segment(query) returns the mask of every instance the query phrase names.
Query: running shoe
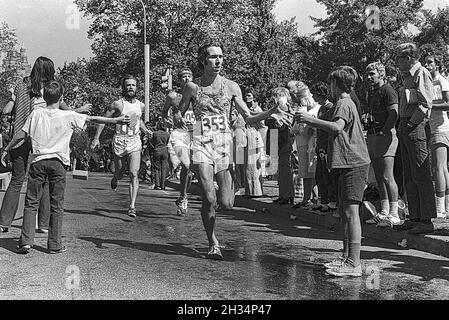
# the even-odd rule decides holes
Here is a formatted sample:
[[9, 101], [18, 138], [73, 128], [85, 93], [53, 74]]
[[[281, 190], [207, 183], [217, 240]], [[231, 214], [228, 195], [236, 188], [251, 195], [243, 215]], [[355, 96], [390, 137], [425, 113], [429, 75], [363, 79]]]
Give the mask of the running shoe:
[[55, 250], [49, 250], [49, 253], [52, 254], [57, 254], [62, 253], [67, 251], [67, 247], [65, 246], [62, 247], [62, 248]]
[[29, 253], [29, 252], [31, 248], [31, 246], [29, 245], [21, 245], [23, 246], [18, 246], [17, 251], [15, 251], [19, 254], [25, 254]]
[[183, 197], [182, 196], [178, 197], [175, 203], [177, 207], [177, 215], [180, 216], [185, 216], [187, 213], [188, 206], [188, 202], [187, 197]]
[[366, 220], [365, 224], [375, 224], [377, 225], [384, 220], [385, 220], [389, 219], [385, 215], [381, 213], [378, 213], [375, 215], [370, 219]]
[[324, 263], [323, 265], [326, 269], [337, 268], [343, 265], [347, 258], [342, 255], [330, 262]]
[[114, 191], [116, 191], [116, 190], [118, 186], [118, 180], [114, 177], [113, 177], [110, 182], [111, 189]]
[[136, 209], [134, 208], [129, 208], [128, 212], [128, 216], [135, 218], [137, 216], [136, 213]]
[[42, 228], [38, 228], [37, 230], [36, 228], [36, 233], [40, 233], [45, 234], [49, 232], [48, 229]]
[[360, 265], [356, 267], [351, 264], [348, 262], [344, 262], [343, 264], [338, 267], [329, 269], [326, 269], [326, 273], [333, 276], [338, 277], [361, 277], [362, 275], [362, 270], [361, 265]]
[[222, 260], [223, 258], [222, 254], [221, 253], [221, 249], [220, 251], [219, 245], [214, 245], [212, 246], [211, 246], [209, 251], [206, 256], [207, 259], [218, 260]]

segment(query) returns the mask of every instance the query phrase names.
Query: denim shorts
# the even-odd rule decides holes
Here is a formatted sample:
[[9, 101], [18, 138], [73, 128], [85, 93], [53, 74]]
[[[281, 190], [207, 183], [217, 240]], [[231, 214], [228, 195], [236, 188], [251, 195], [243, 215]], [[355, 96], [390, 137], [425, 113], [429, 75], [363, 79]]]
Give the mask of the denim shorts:
[[369, 169], [370, 165], [368, 164], [360, 167], [352, 168], [348, 168], [334, 169], [338, 177], [338, 199], [341, 201], [353, 201], [362, 202], [365, 188], [367, 184], [368, 178]]

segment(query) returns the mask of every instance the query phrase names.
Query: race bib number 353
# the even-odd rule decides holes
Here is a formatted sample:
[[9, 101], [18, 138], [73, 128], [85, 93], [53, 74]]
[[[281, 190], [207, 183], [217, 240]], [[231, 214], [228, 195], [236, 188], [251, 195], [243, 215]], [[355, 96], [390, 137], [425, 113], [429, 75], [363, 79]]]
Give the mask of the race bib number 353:
[[201, 118], [201, 122], [202, 130], [203, 135], [208, 135], [227, 132], [228, 127], [227, 124], [227, 120], [226, 115], [213, 115], [209, 116], [204, 116]]

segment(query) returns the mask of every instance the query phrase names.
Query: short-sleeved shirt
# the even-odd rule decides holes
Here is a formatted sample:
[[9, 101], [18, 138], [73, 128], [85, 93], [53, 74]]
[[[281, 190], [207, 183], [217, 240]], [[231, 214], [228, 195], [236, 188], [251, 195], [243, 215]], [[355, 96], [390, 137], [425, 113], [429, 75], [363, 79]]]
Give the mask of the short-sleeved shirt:
[[375, 119], [376, 123], [375, 130], [381, 130], [384, 126], [389, 115], [389, 107], [394, 104], [398, 104], [398, 95], [391, 85], [386, 83], [378, 88], [374, 89], [374, 91], [370, 94], [368, 99], [369, 103], [369, 109], [371, 113]]
[[[317, 129], [317, 136], [316, 149], [317, 151], [321, 149], [327, 151], [328, 147], [328, 143], [329, 133], [326, 131], [321, 129]], [[319, 119], [327, 121], [332, 121], [333, 105], [331, 102], [329, 102], [321, 106], [317, 116]]]
[[69, 145], [72, 134], [75, 128], [80, 128], [84, 127], [87, 117], [86, 115], [77, 113], [73, 111], [69, 111], [57, 109], [40, 108], [31, 112], [22, 129], [26, 133], [31, 137], [32, 146], [31, 163], [46, 159], [55, 158], [59, 159], [64, 165], [70, 165], [70, 150]]
[[[432, 109], [430, 121], [431, 133], [448, 132], [449, 130], [449, 120], [446, 111], [436, 109]], [[449, 82], [444, 77], [439, 74], [433, 80], [433, 103], [444, 103], [443, 96], [443, 92], [449, 92]]]
[[368, 151], [367, 146], [363, 133], [361, 121], [358, 116], [358, 112], [354, 103], [349, 96], [337, 101], [335, 108], [333, 110], [332, 121], [336, 121], [341, 118], [345, 121], [345, 125], [342, 131], [338, 134], [329, 133], [328, 158], [328, 167], [332, 169], [345, 168], [354, 168], [366, 165], [371, 162]]

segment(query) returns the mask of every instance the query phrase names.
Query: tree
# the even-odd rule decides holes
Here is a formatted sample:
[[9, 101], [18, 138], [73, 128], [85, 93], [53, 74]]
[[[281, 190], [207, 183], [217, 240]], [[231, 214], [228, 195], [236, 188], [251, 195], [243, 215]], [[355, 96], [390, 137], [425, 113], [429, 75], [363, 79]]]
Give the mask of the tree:
[[420, 33], [415, 38], [415, 42], [420, 45], [423, 52], [426, 52], [438, 54], [443, 58], [444, 65], [449, 65], [449, 6], [443, 9], [439, 8], [435, 14], [428, 10], [423, 10], [423, 22], [419, 27]]
[[[355, 68], [362, 77], [368, 63], [380, 61], [387, 65], [392, 64], [393, 49], [399, 44], [406, 41], [413, 41], [414, 36], [410, 31], [410, 25], [417, 26], [421, 24], [423, 0], [396, 0], [392, 1], [382, 0], [361, 0], [357, 1], [351, 0], [342, 1], [328, 0], [316, 0], [325, 6], [328, 14], [326, 18], [312, 18], [319, 30], [315, 35], [319, 37], [319, 54], [312, 59], [308, 59], [308, 64], [315, 69], [317, 79], [325, 80], [329, 72], [333, 67], [341, 65], [349, 65]], [[365, 24], [367, 17], [364, 11], [371, 5], [375, 5], [380, 9], [379, 15], [380, 29], [372, 31], [368, 30]], [[362, 88], [356, 88], [360, 92]]]
[[[9, 98], [11, 94], [7, 91], [18, 81], [17, 75], [17, 71], [14, 67], [13, 69], [10, 68], [3, 70], [0, 67], [0, 103], [1, 109]], [[16, 47], [18, 43], [14, 30], [10, 29], [6, 22], [0, 22], [0, 53], [5, 53], [13, 51], [13, 52], [17, 51]]]
[[[392, 49], [401, 42], [414, 40], [407, 28], [411, 25], [418, 25], [420, 21], [419, 13], [423, 5], [423, 0], [397, 0], [393, 1], [379, 0], [342, 1], [326, 0], [316, 0], [326, 6], [328, 17], [323, 19], [311, 17], [316, 23], [319, 30], [316, 35], [323, 36], [320, 40], [323, 53], [318, 57], [321, 65], [321, 71], [329, 71], [333, 66], [344, 65], [350, 65], [360, 72], [364, 71], [367, 64], [376, 61], [387, 63], [391, 57]], [[379, 16], [380, 30], [371, 31], [366, 28], [365, 22], [367, 18], [364, 10], [371, 5], [376, 5], [380, 10]]]

